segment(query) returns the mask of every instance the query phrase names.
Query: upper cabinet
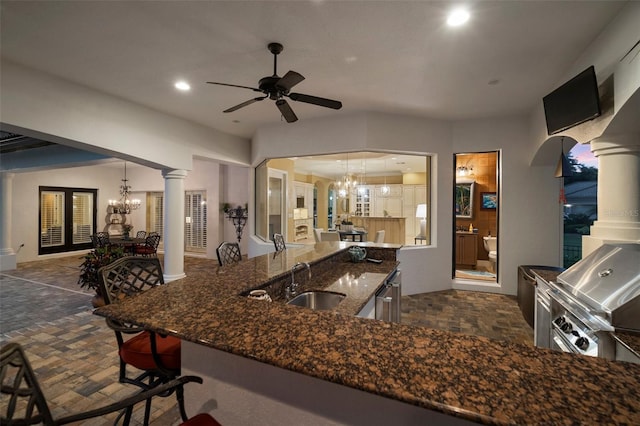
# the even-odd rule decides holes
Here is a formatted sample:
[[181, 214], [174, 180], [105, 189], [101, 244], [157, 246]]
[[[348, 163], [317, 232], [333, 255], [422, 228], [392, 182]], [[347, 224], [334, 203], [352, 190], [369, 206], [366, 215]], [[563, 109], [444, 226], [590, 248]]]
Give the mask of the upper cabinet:
[[305, 208], [309, 210], [313, 210], [313, 192], [314, 188], [313, 184], [306, 183], [302, 182], [294, 182], [294, 188], [295, 196], [293, 204], [290, 208]]

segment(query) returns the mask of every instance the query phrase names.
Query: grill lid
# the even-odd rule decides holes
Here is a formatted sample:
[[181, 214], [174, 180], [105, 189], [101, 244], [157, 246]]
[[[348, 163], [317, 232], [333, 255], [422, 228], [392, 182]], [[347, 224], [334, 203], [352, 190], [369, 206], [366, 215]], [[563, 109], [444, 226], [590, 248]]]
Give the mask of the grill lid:
[[604, 315], [613, 327], [640, 330], [640, 244], [608, 244], [600, 247], [592, 253], [557, 276], [558, 283], [580, 301], [593, 309], [596, 314]]

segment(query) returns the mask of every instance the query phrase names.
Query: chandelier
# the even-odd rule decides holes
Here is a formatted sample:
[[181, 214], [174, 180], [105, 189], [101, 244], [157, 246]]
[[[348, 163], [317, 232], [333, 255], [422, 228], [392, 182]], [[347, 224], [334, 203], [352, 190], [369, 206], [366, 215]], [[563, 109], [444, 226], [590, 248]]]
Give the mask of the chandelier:
[[124, 177], [121, 181], [124, 183], [120, 185], [120, 194], [121, 196], [120, 200], [109, 200], [109, 205], [112, 209], [114, 213], [119, 214], [130, 214], [132, 210], [138, 209], [141, 205], [141, 200], [137, 199], [131, 199], [131, 187], [128, 183], [126, 172], [126, 161], [124, 167]]
[[351, 192], [357, 187], [358, 183], [357, 177], [353, 174], [349, 174], [349, 161], [347, 153], [346, 164], [346, 170], [343, 176], [339, 179], [335, 181], [335, 185], [337, 188], [337, 194], [339, 198], [344, 198], [348, 197]]

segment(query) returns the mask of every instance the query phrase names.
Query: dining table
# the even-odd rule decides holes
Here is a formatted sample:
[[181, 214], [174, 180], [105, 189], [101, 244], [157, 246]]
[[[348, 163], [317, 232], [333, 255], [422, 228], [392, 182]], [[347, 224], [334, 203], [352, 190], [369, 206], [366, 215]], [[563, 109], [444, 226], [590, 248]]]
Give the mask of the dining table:
[[123, 247], [126, 252], [133, 254], [135, 251], [135, 245], [144, 245], [147, 239], [143, 238], [136, 238], [132, 237], [128, 238], [120, 237], [115, 237], [111, 236], [109, 240], [110, 245], [114, 245], [116, 246]]
[[341, 230], [337, 232], [339, 232], [341, 240], [349, 240], [353, 242], [365, 242], [367, 237], [367, 231], [361, 230], [355, 230], [345, 231]]

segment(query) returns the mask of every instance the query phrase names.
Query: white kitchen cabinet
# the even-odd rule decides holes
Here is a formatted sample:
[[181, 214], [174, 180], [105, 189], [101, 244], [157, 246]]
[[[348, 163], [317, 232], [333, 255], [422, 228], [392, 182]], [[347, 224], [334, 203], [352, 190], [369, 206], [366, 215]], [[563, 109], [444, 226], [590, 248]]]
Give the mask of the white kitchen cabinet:
[[352, 209], [353, 213], [357, 216], [363, 216], [368, 217], [374, 215], [374, 204], [373, 197], [375, 193], [375, 188], [372, 186], [364, 185], [358, 187], [351, 195], [351, 201]]
[[294, 182], [294, 188], [295, 198], [291, 207], [292, 208], [306, 208], [311, 211], [313, 208], [313, 195], [314, 185], [312, 184], [301, 182]]

